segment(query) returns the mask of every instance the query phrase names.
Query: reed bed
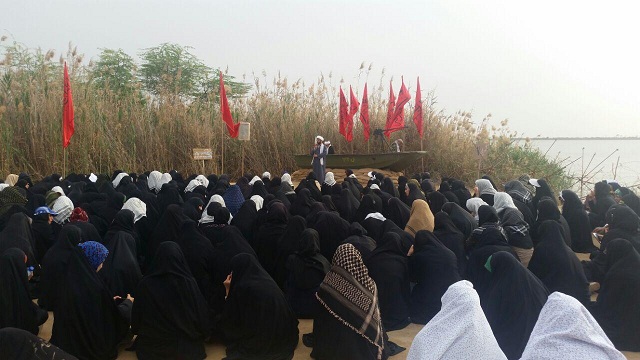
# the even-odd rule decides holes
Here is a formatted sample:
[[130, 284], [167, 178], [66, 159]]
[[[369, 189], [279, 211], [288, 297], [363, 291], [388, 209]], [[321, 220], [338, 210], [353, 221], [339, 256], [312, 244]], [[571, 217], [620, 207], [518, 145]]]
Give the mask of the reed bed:
[[[314, 82], [292, 81], [279, 74], [272, 78], [265, 73], [242, 78], [253, 87], [247, 95], [229, 99], [234, 120], [251, 122], [251, 141], [243, 142], [229, 138], [220, 118], [219, 101], [214, 91], [203, 99], [183, 101], [167, 94], [147, 95], [137, 83], [133, 93], [122, 94], [95, 83], [91, 76], [94, 63], [84, 61], [83, 55], [71, 46], [65, 55], [55, 59], [55, 52], [16, 46], [16, 42], [0, 47], [4, 52], [0, 58], [0, 129], [1, 133], [0, 168], [2, 174], [26, 171], [36, 178], [63, 170], [63, 150], [61, 145], [62, 93], [62, 63], [65, 59], [69, 65], [75, 110], [75, 133], [67, 150], [67, 173], [109, 173], [115, 169], [136, 172], [154, 169], [165, 171], [176, 169], [186, 174], [203, 172], [201, 162], [192, 160], [191, 148], [213, 148], [214, 160], [205, 162], [204, 173], [222, 172], [222, 154], [224, 150], [224, 172], [239, 177], [243, 146], [245, 172], [260, 173], [267, 170], [273, 173], [296, 170], [292, 155], [308, 152], [317, 133], [331, 140], [338, 153], [356, 153], [379, 152], [385, 149], [373, 135], [367, 144], [364, 140], [358, 114], [355, 118], [354, 141], [348, 144], [338, 132], [338, 86], [348, 89], [349, 84], [330, 75], [320, 75]], [[423, 93], [424, 137], [422, 144], [412, 120], [413, 100], [405, 107], [405, 122], [410, 128], [392, 134], [390, 142], [402, 137], [406, 150], [426, 150], [428, 154], [422, 163], [407, 169], [406, 173], [429, 171], [435, 176], [451, 176], [470, 182], [484, 174], [490, 174], [498, 184], [526, 173], [533, 177], [548, 177], [555, 188], [567, 187], [568, 181], [560, 160], [545, 158], [543, 154], [527, 145], [519, 147], [511, 140], [516, 134], [510, 131], [505, 120], [495, 127], [490, 116], [475, 122], [467, 111], [448, 114], [437, 108], [437, 99], [433, 92]], [[387, 109], [386, 85], [389, 80], [382, 69], [378, 85], [369, 80], [369, 101], [371, 129], [384, 127]], [[372, 69], [363, 65], [356, 85], [361, 88]]]

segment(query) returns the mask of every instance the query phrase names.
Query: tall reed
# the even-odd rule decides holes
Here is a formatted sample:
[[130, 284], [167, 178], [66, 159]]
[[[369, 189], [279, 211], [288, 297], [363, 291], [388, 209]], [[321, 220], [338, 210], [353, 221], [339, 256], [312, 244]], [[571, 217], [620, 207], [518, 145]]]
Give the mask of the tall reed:
[[[201, 162], [191, 160], [191, 149], [204, 147], [214, 149], [214, 160], [206, 162], [204, 172], [221, 172], [221, 152], [224, 151], [224, 171], [234, 176], [240, 175], [241, 147], [244, 146], [245, 171], [277, 173], [296, 170], [292, 154], [307, 153], [317, 133], [331, 140], [338, 153], [363, 153], [387, 150], [372, 136], [368, 144], [364, 140], [358, 114], [355, 118], [354, 141], [348, 144], [338, 132], [338, 85], [349, 86], [341, 80], [337, 83], [332, 75], [321, 75], [310, 84], [300, 80], [292, 82], [281, 74], [270, 79], [265, 73], [245, 78], [254, 88], [247, 96], [230, 100], [234, 121], [250, 121], [252, 139], [245, 143], [229, 138], [221, 120], [217, 95], [191, 102], [165, 101], [169, 97], [134, 94], [123, 96], [93, 83], [90, 76], [93, 64], [87, 63], [73, 46], [56, 61], [54, 51], [31, 50], [15, 43], [5, 47], [4, 59], [0, 63], [0, 126], [2, 146], [0, 153], [0, 178], [11, 172], [28, 171], [35, 179], [63, 169], [63, 152], [61, 146], [62, 78], [61, 63], [65, 58], [69, 65], [75, 108], [75, 133], [67, 150], [67, 172], [93, 172], [108, 173], [115, 169], [138, 172], [154, 169], [165, 171], [176, 169], [185, 173], [202, 172]], [[424, 130], [425, 169], [435, 175], [457, 177], [469, 182], [486, 173], [503, 182], [526, 173], [536, 177], [549, 177], [556, 187], [566, 186], [567, 180], [560, 161], [546, 158], [529, 146], [519, 147], [510, 140], [515, 134], [509, 131], [506, 121], [492, 129], [490, 116], [475, 124], [469, 112], [445, 113], [437, 109], [437, 98], [431, 93], [423, 94]], [[371, 130], [384, 127], [386, 115], [386, 96], [383, 85], [389, 80], [382, 69], [379, 84], [369, 82], [369, 99]], [[409, 128], [392, 134], [391, 141], [402, 137], [408, 150], [420, 150], [421, 142], [411, 119], [413, 102], [405, 107], [405, 122]], [[362, 88], [371, 71], [371, 65], [366, 70], [363, 63], [356, 87]], [[406, 171], [417, 172], [423, 170], [420, 162]]]

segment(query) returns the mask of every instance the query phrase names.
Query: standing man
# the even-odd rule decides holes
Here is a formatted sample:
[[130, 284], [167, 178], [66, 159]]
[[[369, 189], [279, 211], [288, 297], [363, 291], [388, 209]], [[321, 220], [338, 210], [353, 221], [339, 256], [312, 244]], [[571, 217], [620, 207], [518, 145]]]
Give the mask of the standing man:
[[313, 171], [318, 181], [321, 182], [324, 180], [326, 167], [325, 162], [325, 158], [327, 154], [327, 147], [323, 144], [324, 138], [319, 135], [316, 138], [316, 142], [310, 153], [313, 157], [312, 162], [313, 167]]

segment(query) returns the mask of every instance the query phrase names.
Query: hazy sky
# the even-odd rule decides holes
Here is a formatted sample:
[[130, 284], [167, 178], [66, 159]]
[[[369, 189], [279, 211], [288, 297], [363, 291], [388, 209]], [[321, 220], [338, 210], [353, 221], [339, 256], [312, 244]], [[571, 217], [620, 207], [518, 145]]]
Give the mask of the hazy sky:
[[[395, 91], [399, 90], [402, 74], [413, 95], [417, 75], [424, 90], [435, 90], [439, 107], [450, 113], [460, 110], [472, 111], [477, 122], [491, 112], [494, 124], [507, 117], [511, 128], [527, 136], [591, 136], [640, 135], [640, 22], [637, 18], [640, 6], [633, 1], [459, 1], [449, 0], [427, 1], [187, 1], [144, 0], [75, 1], [13, 0], [4, 2], [0, 14], [0, 33], [32, 47], [56, 50], [56, 57], [67, 48], [70, 40], [88, 58], [97, 56], [100, 48], [120, 48], [134, 56], [142, 49], [167, 42], [193, 46], [193, 52], [209, 66], [225, 68], [234, 76], [260, 74], [264, 69], [270, 78], [279, 72], [292, 80], [303, 78], [308, 85], [322, 74], [332, 73], [334, 85], [343, 77], [346, 85], [358, 85], [358, 68], [362, 62], [374, 64], [369, 79], [370, 88], [380, 82], [382, 68], [386, 72], [385, 85], [393, 75]], [[359, 93], [365, 84], [361, 78]]]

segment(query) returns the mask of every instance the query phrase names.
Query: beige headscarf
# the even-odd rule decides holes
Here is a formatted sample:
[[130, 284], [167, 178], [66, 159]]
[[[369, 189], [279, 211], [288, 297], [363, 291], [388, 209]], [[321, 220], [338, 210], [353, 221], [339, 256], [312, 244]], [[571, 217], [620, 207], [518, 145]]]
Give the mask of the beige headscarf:
[[17, 182], [19, 180], [19, 176], [15, 174], [9, 174], [6, 178], [4, 182], [4, 183], [9, 185], [10, 186], [14, 186]]
[[410, 217], [404, 230], [408, 232], [413, 238], [417, 232], [421, 230], [427, 230], [433, 232], [435, 223], [434, 216], [429, 206], [425, 200], [417, 199], [413, 201], [410, 214]]

